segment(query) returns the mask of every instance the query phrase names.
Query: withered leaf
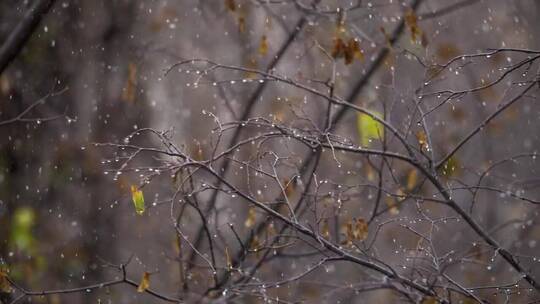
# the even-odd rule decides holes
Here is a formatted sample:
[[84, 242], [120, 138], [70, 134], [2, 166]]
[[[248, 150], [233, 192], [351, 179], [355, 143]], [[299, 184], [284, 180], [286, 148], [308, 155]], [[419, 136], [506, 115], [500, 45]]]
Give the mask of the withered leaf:
[[0, 269], [0, 293], [11, 293], [13, 290], [9, 281], [8, 280], [7, 275], [7, 271]]
[[246, 24], [245, 17], [243, 16], [239, 16], [238, 19], [238, 29], [240, 33], [244, 33], [246, 29]]
[[451, 43], [442, 43], [437, 46], [436, 53], [437, 57], [443, 61], [447, 61], [457, 56], [461, 53], [460, 51], [455, 44]]
[[412, 9], [408, 9], [404, 16], [405, 22], [405, 23], [409, 29], [412, 43], [417, 41], [417, 39], [421, 38], [422, 32], [419, 26], [418, 25], [418, 18], [414, 11]]
[[362, 52], [360, 48], [359, 42], [355, 39], [351, 37], [348, 42], [347, 46], [345, 47], [344, 52], [345, 64], [347, 65], [352, 63], [354, 59], [358, 59], [363, 60], [364, 57]]
[[122, 100], [129, 102], [134, 102], [135, 100], [136, 93], [137, 79], [137, 68], [135, 64], [133, 63], [129, 63], [128, 66], [128, 75], [127, 80], [122, 92]]
[[353, 242], [355, 239], [353, 231], [353, 221], [352, 219], [348, 219], [342, 226], [342, 230], [343, 230], [346, 232], [344, 233], [346, 238], [344, 242], [347, 246], [352, 246]]
[[225, 0], [225, 4], [226, 8], [230, 11], [233, 11], [233, 13], [236, 9], [236, 5], [235, 0]]
[[285, 186], [284, 190], [286, 197], [290, 199], [293, 194], [294, 194], [295, 186], [294, 181], [292, 181], [288, 179], [286, 179], [285, 181], [284, 179], [283, 185]]
[[361, 218], [357, 218], [354, 224], [353, 236], [355, 240], [363, 241], [364, 240], [368, 237], [368, 226], [367, 222], [363, 219]]
[[346, 46], [344, 42], [341, 38], [335, 38], [334, 41], [333, 48], [331, 54], [331, 56], [335, 59], [337, 59], [343, 57], [344, 55], [345, 50]]

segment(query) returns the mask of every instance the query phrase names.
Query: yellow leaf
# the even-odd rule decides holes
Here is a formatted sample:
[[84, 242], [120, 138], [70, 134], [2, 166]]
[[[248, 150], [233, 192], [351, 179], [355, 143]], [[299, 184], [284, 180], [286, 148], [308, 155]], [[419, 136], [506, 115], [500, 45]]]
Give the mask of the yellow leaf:
[[406, 189], [410, 191], [416, 186], [418, 177], [418, 173], [417, 170], [413, 169], [410, 170], [407, 176], [407, 182]]
[[132, 198], [135, 208], [136, 213], [140, 215], [142, 215], [145, 211], [145, 205], [144, 196], [142, 190], [138, 190], [137, 186], [132, 185], [131, 188]]
[[261, 56], [263, 56], [267, 54], [268, 52], [268, 43], [266, 35], [263, 35], [260, 42], [258, 51]]
[[446, 161], [446, 163], [439, 169], [439, 173], [443, 176], [448, 178], [453, 176], [457, 174], [459, 171], [459, 163], [457, 159], [453, 156]]
[[[357, 126], [358, 132], [360, 136], [360, 142], [362, 146], [366, 147], [370, 146], [373, 139], [377, 139], [382, 138], [384, 133], [384, 129], [383, 125], [368, 115], [363, 113], [358, 113], [357, 118]], [[377, 117], [381, 117], [380, 113], [373, 111], [371, 112]]]
[[422, 151], [426, 151], [427, 150], [429, 146], [428, 147], [427, 137], [424, 131], [422, 130], [421, 130], [416, 133], [416, 135], [417, 139], [420, 146], [420, 148]]
[[248, 214], [245, 222], [245, 226], [246, 228], [250, 228], [253, 227], [256, 221], [256, 211], [254, 207], [252, 207], [248, 210]]
[[150, 286], [150, 273], [146, 272], [144, 272], [139, 285], [137, 289], [137, 292], [141, 293], [146, 291]]
[[137, 68], [135, 64], [131, 63], [129, 63], [128, 68], [128, 76], [125, 87], [123, 89], [122, 96], [122, 100], [129, 102], [134, 102], [135, 100], [137, 81]]

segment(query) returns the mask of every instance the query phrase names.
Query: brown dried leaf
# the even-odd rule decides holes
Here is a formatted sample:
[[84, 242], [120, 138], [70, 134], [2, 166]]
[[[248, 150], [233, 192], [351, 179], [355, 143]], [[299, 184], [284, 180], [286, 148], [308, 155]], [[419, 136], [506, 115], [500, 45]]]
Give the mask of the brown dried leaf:
[[225, 0], [225, 6], [228, 10], [232, 12], [236, 11], [236, 5], [235, 0]]
[[246, 21], [244, 16], [239, 16], [238, 19], [238, 29], [240, 33], [244, 33], [246, 29]]
[[11, 293], [13, 290], [10, 283], [7, 278], [8, 276], [7, 271], [0, 269], [0, 293]]
[[461, 51], [457, 48], [455, 44], [451, 43], [442, 43], [437, 46], [436, 52], [436, 56], [440, 59], [445, 62], [459, 55]]
[[349, 47], [352, 48], [354, 58], [363, 61], [364, 59], [364, 55], [359, 43], [356, 39], [351, 39], [349, 42]]
[[345, 223], [342, 224], [342, 231], [344, 231], [345, 239], [343, 242], [343, 244], [348, 246], [352, 246], [355, 239], [353, 229], [354, 231], [353, 221], [352, 219], [348, 219]]
[[424, 33], [426, 32], [422, 32], [421, 35], [421, 43], [422, 47], [426, 48], [428, 46], [429, 42], [429, 41], [426, 34]]
[[363, 219], [362, 218], [358, 218], [355, 222], [354, 226], [353, 235], [354, 239], [357, 240], [361, 241], [365, 240], [368, 236], [368, 226], [367, 222]]
[[137, 81], [137, 68], [135, 64], [133, 63], [129, 63], [128, 68], [128, 76], [125, 87], [123, 89], [122, 96], [122, 100], [133, 103], [135, 100]]
[[412, 9], [408, 9], [404, 16], [405, 22], [405, 23], [409, 29], [411, 37], [411, 42], [416, 42], [418, 38], [421, 38], [422, 34], [422, 32], [418, 25], [418, 18], [415, 13]]
[[346, 46], [344, 42], [341, 38], [335, 38], [334, 41], [333, 50], [332, 48], [331, 56], [335, 59], [337, 59], [343, 57], [345, 53]]
[[287, 179], [283, 181], [283, 185], [285, 186], [284, 191], [287, 198], [290, 199], [294, 193], [295, 187], [295, 182], [288, 179]]
[[453, 106], [451, 112], [450, 112], [452, 119], [453, 119], [458, 122], [463, 122], [465, 119], [467, 115], [467, 114], [462, 108]]
[[352, 63], [355, 58], [362, 60], [364, 59], [363, 54], [360, 48], [359, 44], [357, 40], [353, 38], [350, 38], [348, 42], [343, 51], [344, 51], [345, 64], [347, 65]]
[[163, 8], [162, 8], [155, 18], [153, 18], [150, 24], [150, 30], [154, 32], [157, 32], [161, 30], [165, 26], [169, 23], [169, 21], [177, 17], [177, 13], [176, 10], [171, 7], [167, 6]]

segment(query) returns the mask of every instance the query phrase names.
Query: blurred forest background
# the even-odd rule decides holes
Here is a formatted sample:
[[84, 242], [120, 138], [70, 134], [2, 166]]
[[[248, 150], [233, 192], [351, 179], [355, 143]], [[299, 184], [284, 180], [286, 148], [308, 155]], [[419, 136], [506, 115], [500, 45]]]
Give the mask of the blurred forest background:
[[[81, 1], [1, 0], [0, 5], [0, 45], [4, 44], [37, 2], [51, 2], [21, 48], [0, 74], [0, 301], [24, 303], [144, 303], [175, 302], [304, 303], [537, 303], [540, 294], [527, 275], [540, 281], [539, 237], [540, 167], [535, 155], [540, 147], [540, 106], [537, 101], [540, 42], [540, 2], [535, 0], [180, 0], [105, 0]], [[160, 153], [141, 153], [122, 166], [133, 152], [128, 145], [166, 150], [173, 144], [195, 162], [208, 160], [230, 147], [227, 142], [237, 143], [281, 125], [282, 137], [237, 147], [212, 166], [221, 176], [262, 202], [279, 203], [306, 199], [307, 210], [300, 220], [320, 238], [295, 235], [296, 227], [284, 232], [280, 221], [258, 227], [269, 215], [229, 189], [214, 197], [214, 188], [225, 187], [216, 177], [178, 169], [181, 157], [164, 158]], [[343, 257], [321, 239], [325, 238], [350, 254], [368, 258], [427, 288], [417, 290], [396, 278], [344, 262], [324, 263], [302, 275], [323, 257]], [[327, 106], [329, 100], [286, 83], [286, 79], [373, 111], [407, 138], [404, 146], [389, 129], [343, 105]], [[332, 143], [409, 155], [407, 147], [414, 147], [415, 160], [428, 168], [427, 172], [379, 155], [347, 154], [332, 148]], [[302, 168], [313, 149], [288, 141], [298, 134], [326, 144], [311, 172]], [[502, 248], [497, 248], [448, 204], [451, 198]], [[296, 237], [273, 246], [254, 237], [263, 230]], [[276, 179], [257, 181], [249, 171], [275, 155], [275, 165], [260, 165]], [[133, 283], [92, 286], [124, 278], [115, 266], [128, 261], [126, 277]], [[471, 138], [443, 163], [438, 174], [432, 167], [473, 131]], [[432, 173], [452, 198], [440, 193], [423, 174]], [[133, 206], [139, 188], [144, 193], [145, 207], [138, 213]], [[247, 280], [238, 279], [258, 261], [264, 265]], [[246, 258], [237, 238], [251, 240]], [[30, 291], [59, 290], [46, 296], [31, 295]], [[337, 125], [328, 127], [327, 119], [342, 114]], [[195, 205], [180, 216], [175, 213], [187, 203]], [[215, 63], [227, 66], [198, 75]], [[189, 186], [177, 186], [181, 178], [194, 179]], [[277, 258], [261, 259], [262, 247]], [[278, 211], [294, 221], [294, 215], [285, 208]], [[262, 127], [244, 123], [258, 117]], [[215, 241], [197, 240], [208, 232]], [[207, 220], [209, 231], [201, 228], [201, 216]], [[230, 272], [234, 279], [216, 283]], [[213, 63], [195, 62], [191, 59], [207, 59]], [[452, 59], [485, 52], [482, 56]], [[88, 285], [93, 288], [65, 292]], [[285, 79], [271, 79], [274, 73]], [[517, 97], [508, 107], [501, 106]]]

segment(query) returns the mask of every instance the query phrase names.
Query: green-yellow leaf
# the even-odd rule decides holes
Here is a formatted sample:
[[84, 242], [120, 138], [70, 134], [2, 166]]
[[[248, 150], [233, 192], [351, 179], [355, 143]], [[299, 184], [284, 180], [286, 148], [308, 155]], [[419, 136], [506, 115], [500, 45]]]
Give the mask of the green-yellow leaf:
[[145, 205], [144, 196], [142, 190], [139, 190], [136, 186], [132, 185], [131, 188], [132, 195], [132, 199], [134, 204], [136, 213], [140, 215], [142, 215], [145, 211]]
[[[378, 139], [382, 137], [384, 133], [384, 126], [370, 116], [366, 114], [362, 113], [358, 113], [357, 118], [357, 125], [361, 146], [368, 147], [373, 139]], [[375, 111], [371, 111], [377, 117], [381, 117], [380, 113]]]
[[453, 177], [454, 176], [459, 173], [460, 165], [459, 166], [459, 161], [453, 156], [446, 161], [446, 163], [439, 169], [439, 173], [443, 176], [447, 178]]
[[34, 238], [32, 232], [32, 228], [35, 223], [35, 213], [33, 209], [29, 207], [22, 207], [15, 210], [13, 217], [11, 233], [11, 244], [19, 250], [24, 251], [28, 251], [32, 249], [34, 242]]

